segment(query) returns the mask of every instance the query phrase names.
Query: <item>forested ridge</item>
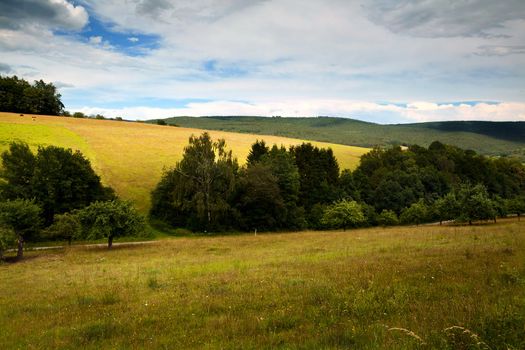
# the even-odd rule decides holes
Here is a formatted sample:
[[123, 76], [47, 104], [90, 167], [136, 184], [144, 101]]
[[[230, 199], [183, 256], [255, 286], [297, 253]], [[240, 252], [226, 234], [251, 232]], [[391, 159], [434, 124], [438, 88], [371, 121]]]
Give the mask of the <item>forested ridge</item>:
[[162, 120], [166, 124], [203, 129], [284, 136], [312, 140], [367, 147], [381, 146], [386, 147], [415, 144], [426, 147], [436, 140], [446, 144], [454, 145], [466, 149], [471, 149], [484, 155], [501, 156], [507, 156], [512, 155], [525, 161], [525, 122], [448, 121], [405, 124], [392, 124], [382, 125], [348, 118], [326, 117], [305, 118], [284, 117], [218, 116], [216, 117], [175, 117]]

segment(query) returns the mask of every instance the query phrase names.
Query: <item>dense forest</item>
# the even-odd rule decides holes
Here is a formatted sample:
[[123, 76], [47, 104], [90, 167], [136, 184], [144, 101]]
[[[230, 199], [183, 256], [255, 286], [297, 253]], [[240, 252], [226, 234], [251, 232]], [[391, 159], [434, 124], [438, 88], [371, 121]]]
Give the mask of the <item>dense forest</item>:
[[8, 112], [53, 115], [59, 115], [64, 111], [64, 106], [61, 100], [61, 96], [57, 91], [56, 87], [51, 83], [46, 83], [42, 80], [35, 81], [32, 85], [24, 79], [20, 79], [16, 76], [10, 77], [0, 75], [0, 111]]
[[502, 158], [493, 159], [457, 147], [434, 142], [427, 148], [414, 145], [407, 148], [395, 147], [388, 149], [376, 148], [361, 158], [361, 163], [353, 172], [346, 170], [341, 171], [331, 149], [320, 149], [307, 143], [287, 149], [276, 145], [270, 147], [261, 140], [253, 144], [245, 167], [240, 167], [223, 141], [213, 141], [206, 132], [199, 137], [192, 137], [182, 160], [166, 172], [152, 195], [151, 217], [174, 227], [185, 227], [195, 231], [254, 230], [294, 230], [306, 228], [341, 228], [372, 225], [392, 225], [400, 222], [415, 224], [432, 221], [457, 220], [471, 223], [476, 220], [494, 220], [509, 213], [520, 214], [525, 210], [525, 167], [517, 160]]

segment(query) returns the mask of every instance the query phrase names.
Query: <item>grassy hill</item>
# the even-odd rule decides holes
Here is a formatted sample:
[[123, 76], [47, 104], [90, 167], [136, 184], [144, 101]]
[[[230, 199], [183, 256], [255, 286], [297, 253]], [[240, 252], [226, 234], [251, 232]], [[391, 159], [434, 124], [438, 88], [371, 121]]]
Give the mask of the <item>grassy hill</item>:
[[[121, 197], [134, 201], [138, 208], [144, 212], [149, 208], [149, 194], [161, 177], [163, 168], [173, 166], [181, 158], [183, 150], [192, 134], [199, 135], [203, 130], [188, 128], [179, 128], [139, 123], [117, 121], [67, 118], [63, 117], [21, 115], [10, 113], [0, 113], [0, 152], [6, 150], [9, 143], [15, 140], [26, 141], [34, 150], [40, 145], [55, 145], [79, 150], [89, 158], [97, 172], [102, 178], [103, 182], [113, 187]], [[293, 145], [302, 143], [304, 140], [281, 137], [215, 131], [210, 133], [213, 138], [225, 138], [228, 147], [243, 164], [251, 146], [258, 139], [264, 139], [268, 144]], [[358, 164], [360, 156], [369, 150], [365, 148], [318, 142], [312, 142], [320, 147], [331, 147], [342, 168], [353, 168]]]
[[165, 239], [148, 245], [107, 249], [74, 247], [64, 250], [28, 252], [26, 261], [0, 265], [0, 341], [4, 349], [340, 349], [525, 349], [525, 221], [518, 222], [515, 218], [488, 225], [468, 227], [427, 226], [362, 229], [343, 232], [303, 232], [299, 233]]
[[176, 117], [165, 119], [168, 124], [174, 124], [185, 127], [193, 127], [203, 129], [228, 131], [292, 137], [367, 147], [378, 145], [407, 144], [418, 144], [422, 146], [428, 146], [431, 142], [438, 140], [447, 144], [452, 144], [467, 149], [471, 149], [486, 155], [515, 155], [525, 160], [525, 122], [490, 122], [468, 121], [386, 125], [382, 125], [344, 118], [321, 117], [315, 118], [280, 118], [252, 117]]

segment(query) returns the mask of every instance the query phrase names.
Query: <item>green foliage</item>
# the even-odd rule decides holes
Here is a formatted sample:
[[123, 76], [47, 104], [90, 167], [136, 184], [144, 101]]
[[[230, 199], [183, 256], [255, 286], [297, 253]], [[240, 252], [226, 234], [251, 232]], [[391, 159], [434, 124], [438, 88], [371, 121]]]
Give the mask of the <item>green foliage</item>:
[[231, 224], [232, 213], [229, 201], [234, 192], [235, 186], [235, 175], [238, 169], [237, 160], [233, 158], [232, 152], [226, 150], [225, 140], [212, 141], [208, 133], [203, 133], [200, 137], [190, 136], [189, 145], [185, 148], [182, 160], [176, 164], [175, 168], [166, 172], [158, 186], [154, 191], [152, 200], [153, 204], [151, 212], [152, 217], [162, 219], [168, 217], [172, 223], [196, 230], [205, 231], [218, 230]]
[[489, 197], [486, 187], [484, 185], [480, 184], [473, 186], [469, 184], [463, 184], [457, 196], [458, 198], [460, 209], [460, 214], [457, 220], [469, 222], [469, 224], [476, 220], [486, 220], [495, 219], [496, 215], [495, 207], [493, 202]]
[[523, 213], [524, 215], [525, 211], [525, 196], [519, 196], [508, 200], [507, 203], [507, 212], [517, 215], [519, 219]]
[[287, 227], [284, 214], [286, 211], [285, 203], [281, 195], [278, 183], [278, 179], [274, 176], [269, 166], [258, 163], [248, 167], [241, 172], [237, 186], [237, 193], [233, 202], [240, 215], [238, 219], [239, 228], [243, 230], [250, 231], [256, 229], [259, 231], [266, 231], [279, 229]]
[[5, 76], [0, 76], [0, 111], [20, 113], [27, 113], [49, 115], [60, 115], [65, 107], [61, 101], [61, 96], [54, 85], [50, 83], [46, 83], [42, 80], [36, 81], [31, 85], [25, 79], [20, 79], [16, 76], [10, 77]]
[[78, 118], [83, 119], [81, 118], [86, 118], [86, 115], [84, 113], [80, 112], [76, 112], [72, 114], [73, 118]]
[[329, 227], [334, 228], [341, 228], [345, 229], [348, 227], [355, 227], [365, 222], [366, 220], [365, 215], [364, 217], [362, 206], [355, 201], [349, 201], [344, 199], [327, 207], [322, 218], [322, 222]]
[[75, 214], [81, 224], [81, 237], [94, 240], [104, 238], [108, 238], [108, 248], [111, 248], [114, 237], [115, 238], [127, 236], [138, 236], [145, 228], [145, 220], [136, 210], [130, 202], [118, 200], [113, 200], [109, 201], [97, 201], [80, 210], [77, 210]]
[[272, 173], [277, 179], [278, 186], [285, 205], [284, 215], [287, 229], [300, 229], [306, 226], [304, 209], [300, 205], [300, 175], [293, 154], [289, 153], [284, 146], [278, 147], [274, 145], [267, 154], [260, 159], [262, 163], [270, 168]]
[[266, 144], [264, 140], [258, 141], [260, 140], [256, 140], [256, 142], [252, 145], [249, 153], [247, 157], [247, 162], [248, 166], [252, 165], [260, 161], [263, 156], [269, 153], [269, 148]]
[[36, 160], [28, 145], [21, 142], [14, 142], [10, 144], [10, 148], [1, 155], [2, 165], [0, 172], [0, 177], [3, 181], [0, 184], [0, 198], [9, 199], [24, 198], [29, 199], [33, 197], [32, 184], [32, 179], [34, 172], [35, 164]]
[[377, 219], [378, 224], [382, 226], [393, 226], [399, 224], [399, 220], [395, 212], [391, 210], [384, 209], [378, 216]]
[[14, 230], [11, 228], [0, 226], [0, 261], [2, 260], [4, 251], [14, 245], [16, 241], [16, 236]]
[[455, 192], [449, 192], [444, 196], [439, 198], [433, 203], [432, 210], [435, 214], [441, 223], [446, 220], [452, 220], [456, 218], [460, 215], [460, 209], [459, 204], [454, 193]]
[[162, 119], [158, 119], [157, 121], [157, 125], [159, 125], [163, 126], [167, 125], [165, 121]]
[[16, 234], [18, 242], [18, 258], [23, 257], [23, 244], [25, 240], [29, 239], [37, 233], [41, 226], [41, 220], [40, 216], [41, 212], [41, 208], [32, 201], [23, 199], [16, 199], [11, 201], [0, 202], [0, 227], [11, 230]]
[[418, 225], [422, 223], [427, 219], [428, 215], [428, 208], [425, 204], [423, 200], [419, 200], [418, 202], [414, 203], [409, 207], [403, 210], [400, 216], [400, 222], [407, 224], [414, 224]]
[[46, 225], [51, 225], [54, 215], [85, 207], [95, 200], [106, 200], [114, 197], [113, 191], [101, 184], [99, 176], [94, 172], [89, 161], [79, 151], [73, 152], [72, 150], [54, 146], [40, 147], [36, 156], [32, 154], [26, 143], [12, 143], [8, 151], [2, 153], [2, 165], [3, 169], [0, 175], [4, 181], [1, 186], [2, 196], [7, 199], [21, 198], [32, 199], [43, 208], [42, 214]]
[[338, 181], [339, 179], [339, 167], [331, 149], [321, 149], [309, 143], [304, 143], [298, 146], [292, 146], [289, 151], [294, 157], [298, 169], [300, 184], [299, 201], [300, 205], [304, 207], [307, 212], [307, 218], [310, 223], [313, 219], [310, 214], [311, 208], [316, 204], [327, 204], [331, 203], [339, 197]]
[[53, 224], [44, 231], [43, 236], [50, 239], [60, 239], [67, 240], [70, 245], [72, 240], [80, 237], [82, 233], [82, 229], [80, 221], [77, 215], [70, 213], [65, 213], [63, 214], [59, 214], [54, 216]]

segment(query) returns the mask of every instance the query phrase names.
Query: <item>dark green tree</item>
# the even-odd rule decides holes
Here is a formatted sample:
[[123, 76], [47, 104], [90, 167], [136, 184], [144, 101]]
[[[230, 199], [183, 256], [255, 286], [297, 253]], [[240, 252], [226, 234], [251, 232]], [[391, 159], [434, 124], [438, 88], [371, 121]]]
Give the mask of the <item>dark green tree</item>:
[[339, 197], [338, 185], [339, 175], [339, 167], [336, 159], [331, 149], [321, 149], [309, 143], [304, 143], [298, 146], [292, 146], [289, 151], [294, 157], [298, 169], [300, 184], [299, 201], [306, 211], [310, 222], [310, 210], [316, 203], [327, 204], [331, 203]]
[[136, 236], [142, 233], [145, 228], [145, 220], [136, 210], [130, 202], [118, 200], [110, 201], [97, 201], [82, 209], [76, 211], [75, 214], [81, 224], [81, 237], [91, 240], [103, 238], [107, 238], [108, 242], [108, 249], [111, 249], [114, 239], [127, 236]]
[[473, 186], [468, 183], [463, 185], [462, 185], [457, 196], [459, 204], [460, 210], [459, 220], [466, 221], [471, 225], [473, 221], [480, 220], [486, 220], [495, 219], [496, 213], [493, 203], [489, 196], [485, 186], [481, 184]]
[[522, 197], [515, 197], [507, 201], [507, 211], [510, 213], [517, 215], [519, 221], [520, 219], [522, 214], [525, 213], [525, 196], [520, 196]]
[[422, 199], [417, 202], [412, 204], [410, 207], [406, 208], [401, 212], [400, 219], [401, 222], [407, 224], [414, 224], [418, 225], [422, 223], [427, 219], [428, 213], [428, 208]]
[[23, 198], [28, 199], [33, 198], [32, 181], [36, 160], [28, 145], [21, 142], [14, 142], [9, 145], [9, 149], [1, 154], [2, 163], [2, 167], [0, 171], [0, 198], [9, 199]]
[[40, 215], [41, 211], [40, 207], [32, 201], [23, 199], [15, 199], [15, 200], [3, 202], [0, 203], [0, 226], [13, 231], [17, 237], [18, 245], [17, 258], [20, 259], [23, 257], [23, 251], [24, 241], [36, 233], [40, 229], [41, 223]]
[[237, 185], [238, 189], [234, 202], [236, 208], [240, 214], [239, 223], [239, 228], [246, 230], [268, 231], [277, 229], [286, 228], [285, 215], [286, 209], [285, 204], [280, 192], [277, 178], [273, 175], [271, 169], [267, 166], [259, 163], [248, 167], [242, 171]]
[[300, 204], [299, 198], [300, 192], [300, 176], [294, 157], [284, 146], [278, 147], [275, 144], [266, 155], [261, 158], [261, 163], [269, 167], [272, 173], [277, 179], [278, 184], [281, 196], [284, 202], [285, 208], [284, 214], [288, 229], [299, 229], [304, 228], [306, 224], [305, 219], [304, 209]]
[[232, 155], [231, 151], [226, 151], [226, 145], [224, 140], [213, 141], [207, 132], [198, 137], [192, 135], [189, 140], [189, 145], [185, 148], [182, 160], [176, 164], [175, 168], [166, 172], [153, 194], [152, 200], [154, 205], [151, 212], [152, 217], [162, 219], [169, 216], [172, 223], [179, 223], [183, 226], [196, 230], [204, 231], [219, 230], [232, 224], [231, 219], [232, 213], [230, 201], [235, 189], [235, 177], [238, 170], [237, 160]]
[[64, 109], [64, 105], [61, 101], [61, 96], [54, 85], [50, 83], [46, 83], [42, 80], [35, 81], [33, 86], [23, 79], [19, 79], [17, 76], [9, 77], [0, 76], [0, 110], [3, 111], [19, 113], [27, 113], [51, 115], [60, 115]]
[[32, 194], [38, 204], [42, 207], [45, 224], [50, 225], [55, 214], [59, 214], [84, 207], [95, 201], [102, 201], [114, 198], [113, 190], [102, 185], [99, 177], [92, 168], [89, 160], [84, 157], [79, 151], [74, 152], [70, 149], [53, 146], [39, 148], [36, 158], [34, 171], [32, 179]]
[[266, 144], [264, 140], [258, 141], [260, 140], [256, 140], [256, 142], [252, 145], [249, 153], [247, 157], [247, 162], [248, 166], [253, 165], [261, 160], [261, 158], [269, 152], [269, 148]]

